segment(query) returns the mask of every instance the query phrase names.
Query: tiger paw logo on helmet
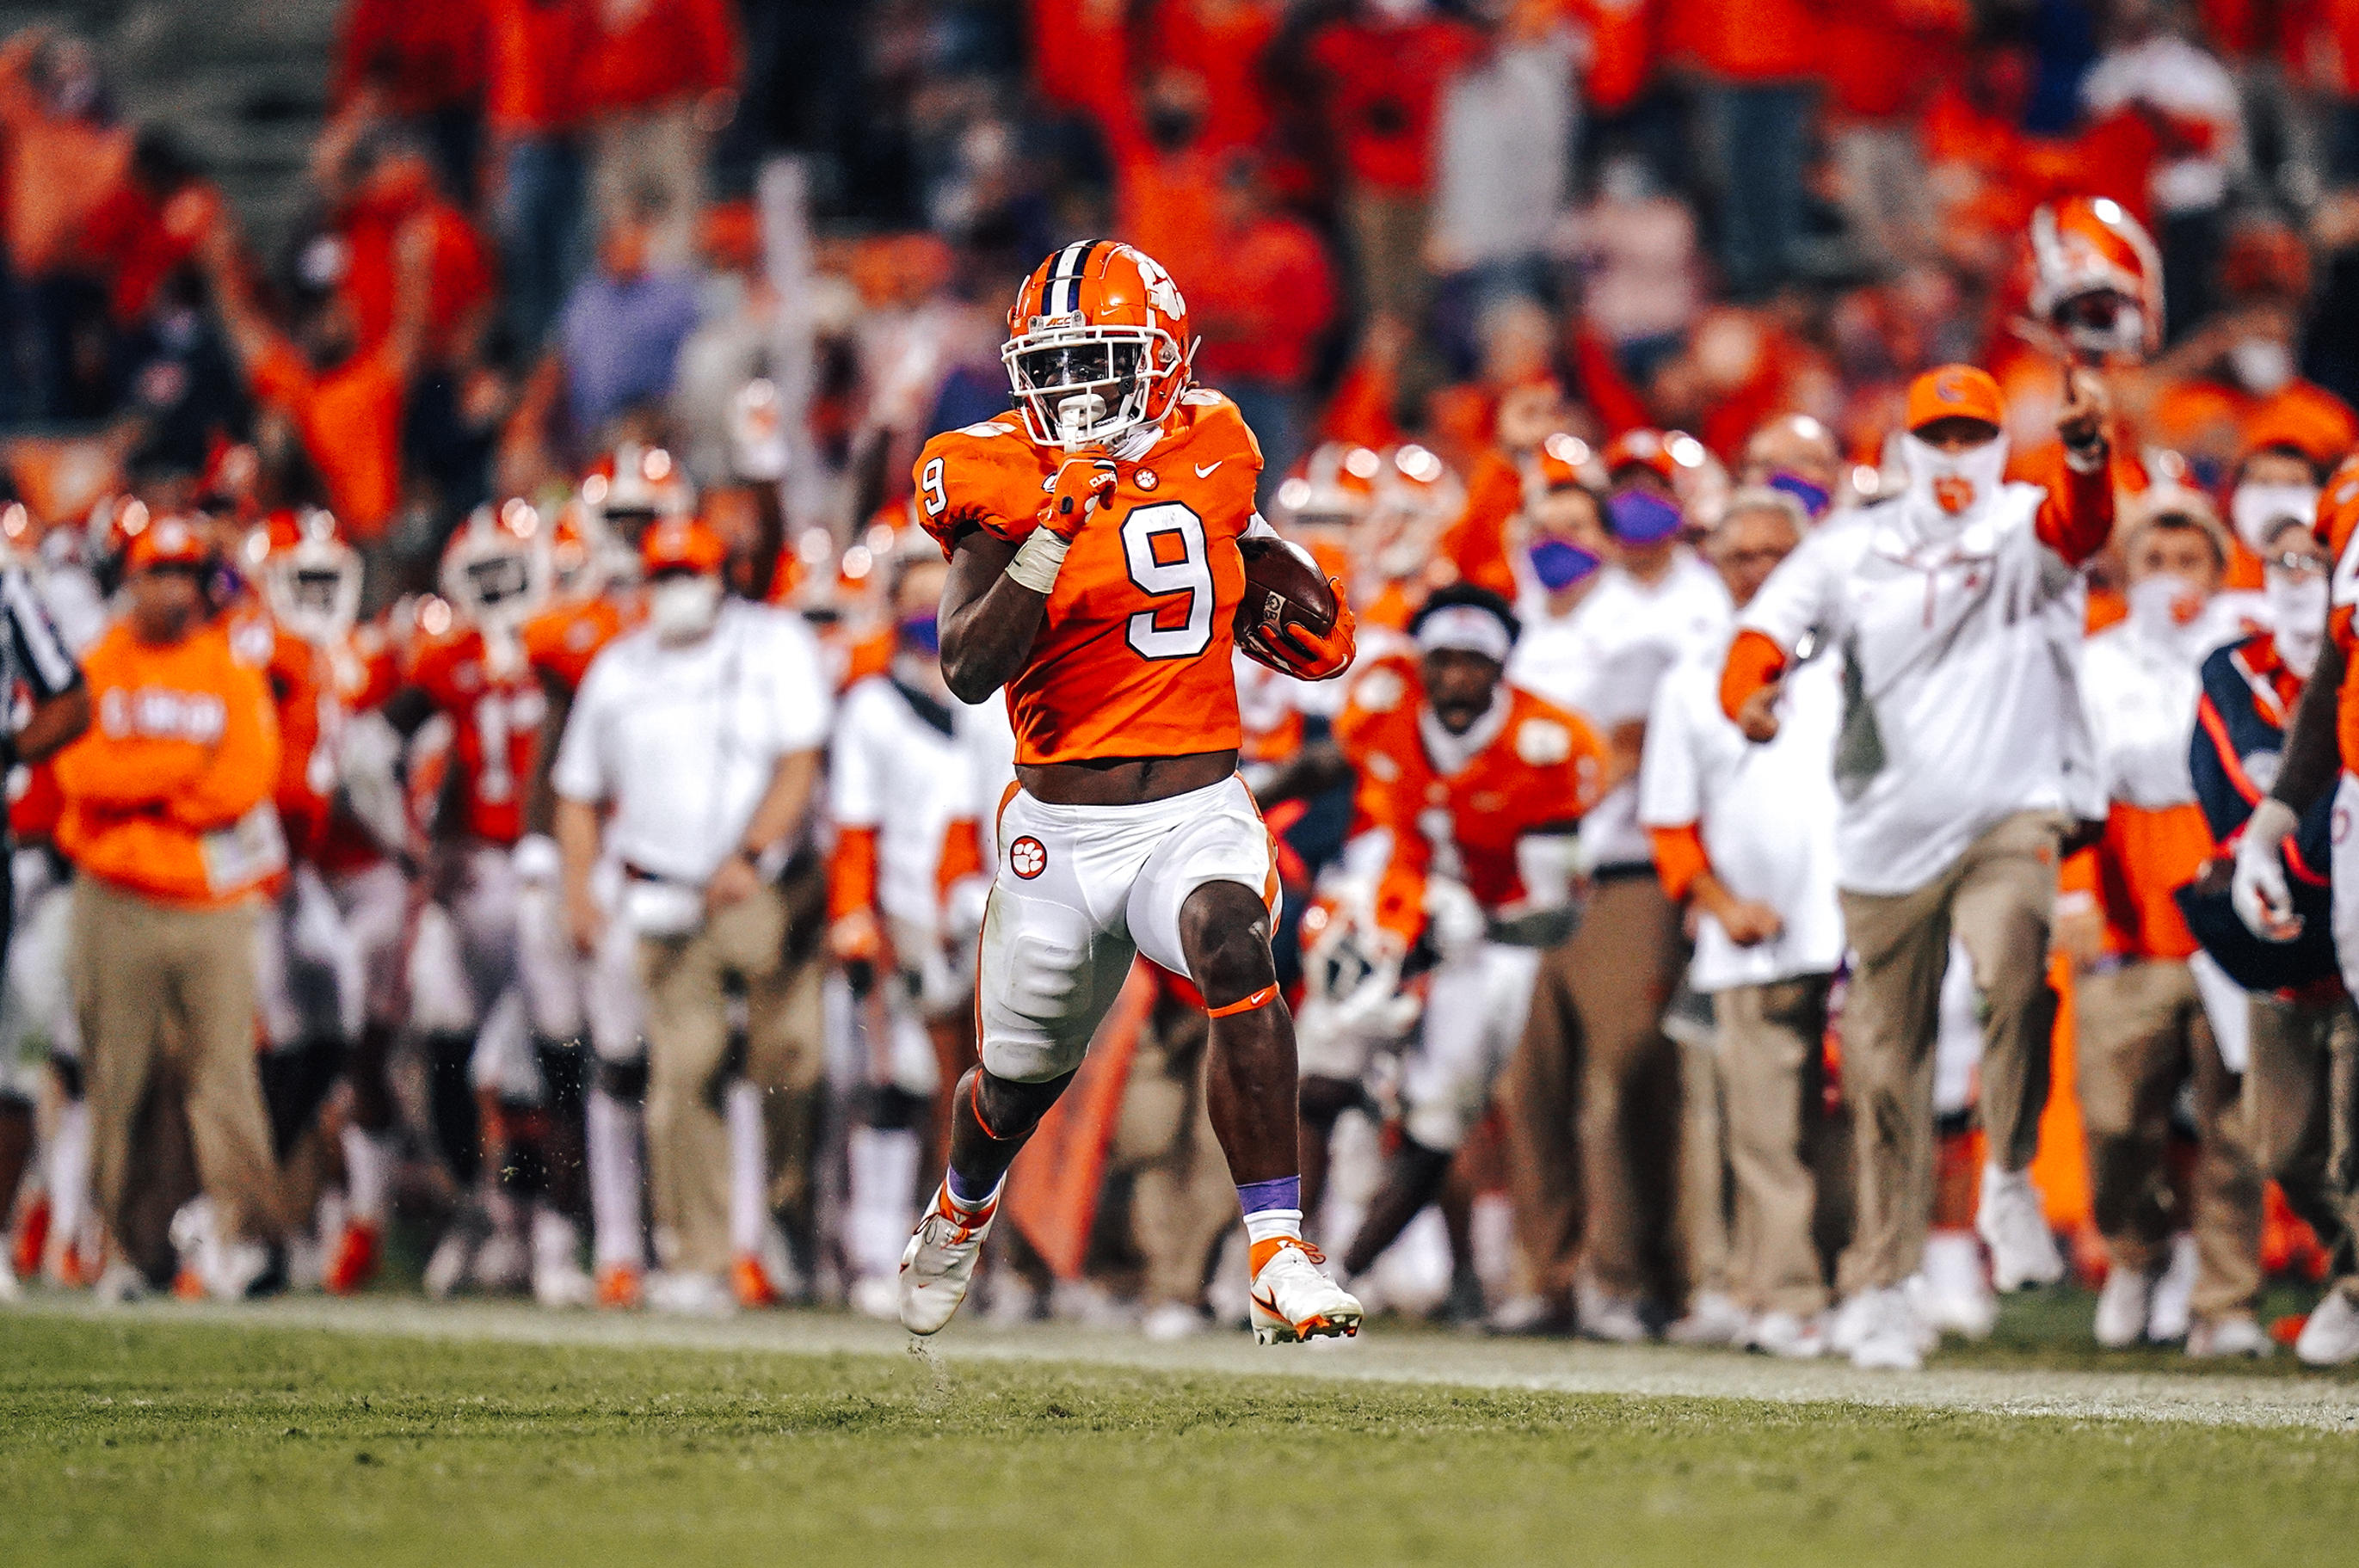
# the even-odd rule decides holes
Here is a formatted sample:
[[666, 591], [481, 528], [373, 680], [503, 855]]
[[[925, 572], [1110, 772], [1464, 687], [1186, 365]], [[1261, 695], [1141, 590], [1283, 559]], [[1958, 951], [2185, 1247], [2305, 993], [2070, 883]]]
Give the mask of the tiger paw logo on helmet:
[[1048, 856], [1045, 846], [1036, 838], [1027, 835], [1016, 839], [1009, 846], [1010, 867], [1020, 879], [1028, 880], [1036, 879], [1045, 871]]

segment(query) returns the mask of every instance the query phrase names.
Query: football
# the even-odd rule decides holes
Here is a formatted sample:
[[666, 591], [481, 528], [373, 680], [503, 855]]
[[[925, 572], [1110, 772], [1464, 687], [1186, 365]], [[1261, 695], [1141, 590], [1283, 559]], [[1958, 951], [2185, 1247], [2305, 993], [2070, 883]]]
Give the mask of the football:
[[1288, 623], [1299, 625], [1321, 639], [1332, 633], [1339, 609], [1330, 583], [1307, 551], [1281, 538], [1262, 534], [1239, 540], [1245, 573], [1245, 591], [1234, 618], [1234, 631], [1240, 644], [1249, 645]]

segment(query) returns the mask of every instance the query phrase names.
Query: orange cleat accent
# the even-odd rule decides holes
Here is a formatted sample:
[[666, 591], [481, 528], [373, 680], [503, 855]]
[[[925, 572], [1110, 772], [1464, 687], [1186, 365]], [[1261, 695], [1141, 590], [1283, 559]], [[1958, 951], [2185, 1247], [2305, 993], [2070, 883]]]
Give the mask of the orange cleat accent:
[[102, 1270], [101, 1260], [96, 1258], [85, 1258], [78, 1245], [70, 1240], [59, 1246], [53, 1266], [47, 1271], [51, 1281], [60, 1287], [70, 1289], [86, 1289], [94, 1285]]
[[642, 1278], [640, 1270], [630, 1264], [611, 1263], [599, 1267], [596, 1278], [596, 1304], [601, 1308], [614, 1310], [630, 1310], [641, 1305]]
[[741, 1254], [733, 1260], [731, 1278], [733, 1291], [740, 1306], [751, 1309], [771, 1308], [780, 1304], [782, 1298], [758, 1259], [751, 1255]]
[[36, 1194], [22, 1208], [14, 1232], [11, 1260], [13, 1272], [21, 1278], [31, 1279], [39, 1273], [51, 1223], [52, 1208], [47, 1194]]
[[171, 1294], [179, 1300], [193, 1302], [203, 1301], [208, 1294], [202, 1281], [193, 1270], [184, 1267], [176, 1273], [171, 1285]]
[[340, 1296], [359, 1293], [375, 1276], [382, 1259], [382, 1235], [376, 1224], [355, 1220], [344, 1226], [335, 1251], [323, 1273], [322, 1285], [327, 1292]]
[[1314, 1266], [1326, 1262], [1323, 1252], [1314, 1245], [1299, 1238], [1280, 1237], [1253, 1243], [1249, 1249], [1249, 1276], [1257, 1278], [1265, 1265], [1281, 1251], [1289, 1248], [1301, 1250]]

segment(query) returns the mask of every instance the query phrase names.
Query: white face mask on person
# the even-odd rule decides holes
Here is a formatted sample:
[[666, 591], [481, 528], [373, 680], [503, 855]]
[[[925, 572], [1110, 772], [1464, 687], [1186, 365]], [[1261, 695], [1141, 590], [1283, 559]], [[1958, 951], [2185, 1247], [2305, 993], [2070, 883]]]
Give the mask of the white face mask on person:
[[2172, 573], [2157, 573], [2130, 585], [2125, 595], [2129, 622], [2143, 634], [2159, 643], [2177, 643], [2201, 633], [2208, 595], [2201, 586]]
[[710, 575], [683, 575], [662, 578], [648, 589], [648, 622], [660, 641], [670, 642], [690, 641], [711, 631], [716, 620], [723, 589], [719, 577]]
[[2237, 383], [2249, 392], [2265, 396], [2281, 389], [2295, 378], [2297, 368], [2292, 350], [2284, 342], [2274, 338], [2250, 337], [2239, 340], [2227, 351], [2228, 367]]
[[2231, 497], [2231, 519], [2240, 539], [2256, 554], [2264, 554], [2270, 526], [2284, 517], [2292, 517], [2307, 526], [2315, 514], [2319, 494], [2315, 487], [2295, 483], [2255, 483], [2241, 484]]
[[2299, 578], [2276, 568], [2266, 573], [2263, 594], [2273, 629], [2273, 639], [2288, 666], [2307, 679], [2321, 648], [2329, 600], [2329, 584], [2323, 571]]
[[2003, 434], [1981, 445], [1953, 453], [1944, 452], [1909, 432], [1902, 436], [1902, 455], [1910, 496], [1921, 503], [1919, 509], [1941, 517], [1962, 519], [1975, 512], [1995, 496], [2003, 484], [2009, 443]]

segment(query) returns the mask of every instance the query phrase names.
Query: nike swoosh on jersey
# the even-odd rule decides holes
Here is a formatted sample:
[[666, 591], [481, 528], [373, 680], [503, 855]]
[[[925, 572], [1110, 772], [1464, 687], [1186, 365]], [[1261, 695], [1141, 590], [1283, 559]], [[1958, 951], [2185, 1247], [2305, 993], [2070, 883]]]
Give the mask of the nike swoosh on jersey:
[[1225, 460], [1216, 460], [1212, 464], [1196, 466], [1195, 470], [1196, 477], [1202, 479], [1208, 476], [1218, 469]]

